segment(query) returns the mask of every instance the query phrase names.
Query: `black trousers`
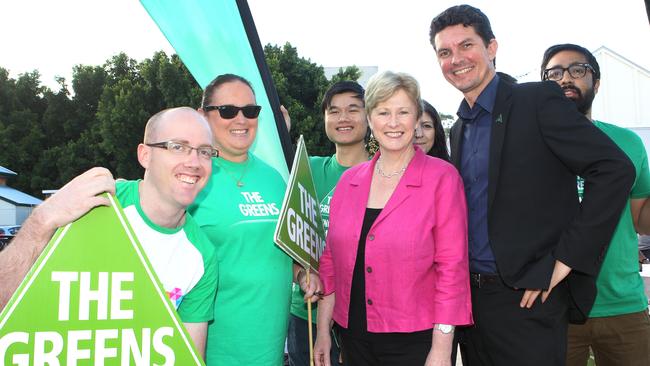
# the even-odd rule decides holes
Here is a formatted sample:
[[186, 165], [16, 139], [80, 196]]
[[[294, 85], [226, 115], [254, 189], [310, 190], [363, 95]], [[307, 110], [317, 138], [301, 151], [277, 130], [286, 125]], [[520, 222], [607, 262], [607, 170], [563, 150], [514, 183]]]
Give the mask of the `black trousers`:
[[530, 309], [518, 306], [525, 290], [516, 290], [505, 285], [497, 276], [491, 281], [479, 281], [473, 276], [471, 280], [472, 303], [475, 326], [456, 329], [465, 366], [564, 366], [566, 357], [569, 298], [568, 287], [565, 280], [555, 287], [546, 301], [541, 304], [541, 294]]
[[341, 335], [344, 366], [423, 366], [431, 348], [431, 338], [427, 339], [415, 339], [407, 334], [401, 339], [394, 339], [390, 341], [385, 341], [369, 340], [355, 337], [342, 333]]

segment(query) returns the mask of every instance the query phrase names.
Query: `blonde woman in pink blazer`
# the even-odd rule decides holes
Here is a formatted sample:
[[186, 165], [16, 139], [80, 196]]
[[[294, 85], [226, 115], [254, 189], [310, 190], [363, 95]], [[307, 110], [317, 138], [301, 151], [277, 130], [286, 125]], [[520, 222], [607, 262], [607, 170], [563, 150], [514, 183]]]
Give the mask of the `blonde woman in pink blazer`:
[[472, 324], [467, 248], [467, 214], [462, 180], [454, 167], [445, 161], [428, 156], [413, 144], [418, 119], [422, 113], [418, 82], [408, 74], [387, 72], [375, 75], [369, 82], [366, 93], [366, 106], [370, 128], [379, 145], [379, 151], [371, 161], [356, 166], [345, 172], [336, 187], [330, 208], [330, 223], [326, 247], [320, 263], [320, 272], [325, 294], [318, 307], [318, 331], [314, 355], [316, 365], [330, 365], [329, 354], [331, 343], [329, 328], [333, 319], [341, 331], [344, 361], [347, 366], [374, 365], [450, 365], [454, 326]]

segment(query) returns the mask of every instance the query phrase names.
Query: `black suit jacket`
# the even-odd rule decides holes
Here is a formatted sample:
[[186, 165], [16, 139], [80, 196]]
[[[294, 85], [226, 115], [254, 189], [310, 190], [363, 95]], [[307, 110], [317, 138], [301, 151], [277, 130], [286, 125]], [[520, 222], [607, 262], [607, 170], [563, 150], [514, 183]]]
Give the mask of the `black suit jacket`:
[[[573, 269], [567, 280], [574, 305], [569, 314], [573, 322], [583, 322], [592, 307], [596, 292], [595, 279], [635, 178], [635, 171], [627, 156], [604, 134], [577, 110], [573, 102], [566, 98], [555, 82], [531, 83], [510, 85], [500, 81], [493, 111], [488, 174], [488, 234], [499, 272], [505, 283], [512, 287], [526, 289], [548, 289], [556, 258]], [[451, 160], [460, 170], [460, 156], [463, 127], [463, 120], [458, 120], [451, 130]], [[579, 203], [576, 186], [576, 175], [585, 179], [584, 199]]]

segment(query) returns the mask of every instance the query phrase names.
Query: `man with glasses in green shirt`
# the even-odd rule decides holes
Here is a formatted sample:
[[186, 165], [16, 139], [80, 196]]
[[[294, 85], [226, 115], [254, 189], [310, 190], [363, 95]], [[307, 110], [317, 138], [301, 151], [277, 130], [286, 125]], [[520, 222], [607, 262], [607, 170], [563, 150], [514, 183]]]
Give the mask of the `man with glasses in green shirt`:
[[[590, 346], [598, 366], [617, 365], [650, 365], [650, 318], [648, 314], [648, 300], [644, 291], [644, 285], [638, 270], [638, 254], [637, 231], [650, 224], [650, 217], [643, 217], [650, 194], [650, 175], [646, 150], [640, 138], [632, 131], [607, 123], [591, 119], [592, 103], [600, 85], [600, 69], [596, 59], [586, 48], [573, 44], [560, 44], [547, 48], [541, 66], [541, 76], [543, 80], [556, 81], [562, 88], [565, 95], [575, 103], [578, 109], [617, 144], [630, 159], [636, 169], [636, 178], [629, 197], [609, 245], [596, 281], [597, 296], [585, 324], [570, 324], [568, 331], [567, 366], [583, 366], [587, 364]], [[582, 178], [578, 178], [578, 191], [581, 199], [584, 191]]]

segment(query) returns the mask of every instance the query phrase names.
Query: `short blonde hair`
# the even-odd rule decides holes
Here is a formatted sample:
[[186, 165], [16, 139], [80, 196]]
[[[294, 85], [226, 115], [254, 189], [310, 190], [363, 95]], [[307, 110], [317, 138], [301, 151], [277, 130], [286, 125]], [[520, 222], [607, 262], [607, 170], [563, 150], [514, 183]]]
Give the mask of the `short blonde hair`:
[[366, 88], [365, 101], [365, 107], [368, 117], [378, 104], [387, 100], [395, 94], [399, 89], [404, 90], [414, 103], [417, 109], [417, 116], [418, 120], [422, 116], [423, 110], [419, 85], [416, 79], [407, 73], [398, 73], [390, 71], [386, 71], [373, 75], [370, 79]]

